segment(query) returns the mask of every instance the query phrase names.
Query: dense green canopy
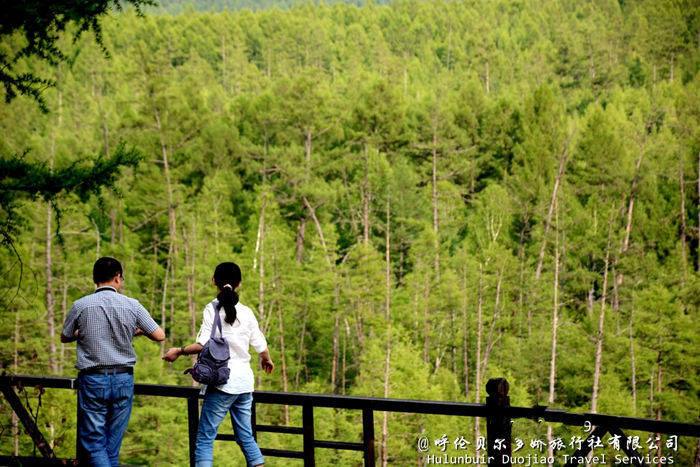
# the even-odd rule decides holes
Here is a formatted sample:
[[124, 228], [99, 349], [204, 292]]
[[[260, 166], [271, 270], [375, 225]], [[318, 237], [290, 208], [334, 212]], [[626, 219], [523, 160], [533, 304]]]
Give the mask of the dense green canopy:
[[[205, 304], [214, 297], [210, 279], [217, 262], [235, 260], [243, 269], [241, 301], [256, 311], [278, 368], [271, 376], [259, 375], [258, 389], [484, 402], [486, 379], [503, 375], [510, 381], [512, 405], [550, 405], [566, 409], [695, 422], [699, 405], [698, 346], [700, 187], [700, 10], [693, 1], [478, 1], [460, 2], [401, 0], [388, 5], [300, 4], [285, 10], [196, 12], [193, 8], [178, 16], [121, 12], [101, 22], [105, 54], [93, 38], [59, 35], [60, 50], [76, 59], [52, 66], [31, 57], [17, 61], [15, 70], [50, 77], [57, 85], [42, 94], [50, 113], [44, 114], [30, 97], [20, 96], [0, 107], [0, 153], [40, 166], [64, 168], [96, 152], [113, 159], [122, 141], [135, 151], [112, 188], [60, 197], [62, 243], [56, 242], [52, 203], [23, 196], [15, 200], [16, 249], [25, 262], [25, 279], [18, 288], [19, 266], [13, 252], [3, 248], [0, 274], [2, 363], [5, 372], [74, 375], [74, 346], [57, 343], [61, 325], [71, 301], [90, 291], [91, 263], [102, 254], [124, 260], [128, 295], [139, 299], [167, 331], [168, 345], [181, 346], [194, 340]], [[127, 464], [187, 463], [186, 409], [180, 403], [138, 397], [120, 459]], [[448, 453], [460, 454], [454, 441], [463, 435], [473, 455], [476, 436], [486, 434], [473, 420], [388, 414], [386, 427], [376, 414], [378, 457], [395, 466], [417, 462], [416, 437], [449, 438]], [[65, 390], [45, 393], [40, 418], [61, 456], [74, 455], [74, 396]], [[162, 363], [157, 345], [136, 340], [138, 382], [191, 384], [182, 372], [190, 362]], [[317, 439], [359, 441], [359, 413], [327, 410], [317, 414]], [[297, 408], [258, 407], [258, 423], [301, 425]], [[546, 438], [547, 426], [518, 420], [512, 434], [526, 443], [519, 454], [539, 453], [528, 441]], [[663, 437], [661, 452], [688, 466], [697, 449], [697, 439], [680, 438], [678, 452], [667, 449]], [[300, 440], [287, 435], [261, 434], [263, 447], [300, 448]], [[221, 463], [243, 459], [234, 443], [217, 443], [214, 458]], [[361, 463], [361, 454], [328, 451], [328, 460], [342, 466]], [[13, 453], [13, 429], [0, 430], [0, 454]], [[554, 424], [552, 435], [568, 441], [582, 430]], [[23, 46], [19, 37], [1, 37], [4, 50]], [[0, 412], [0, 425], [12, 427], [7, 405]], [[18, 436], [19, 452], [30, 451], [28, 436]], [[638, 433], [646, 455], [648, 433]]]

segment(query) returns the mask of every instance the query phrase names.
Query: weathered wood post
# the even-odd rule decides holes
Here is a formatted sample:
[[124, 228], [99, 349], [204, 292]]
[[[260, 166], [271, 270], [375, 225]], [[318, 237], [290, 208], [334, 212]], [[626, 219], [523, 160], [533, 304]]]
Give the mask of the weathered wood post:
[[510, 400], [508, 395], [509, 385], [505, 378], [495, 378], [489, 380], [486, 385], [487, 396], [486, 403], [488, 409], [487, 424], [487, 445], [488, 463], [489, 467], [511, 466], [511, 420], [506, 410], [510, 407]]

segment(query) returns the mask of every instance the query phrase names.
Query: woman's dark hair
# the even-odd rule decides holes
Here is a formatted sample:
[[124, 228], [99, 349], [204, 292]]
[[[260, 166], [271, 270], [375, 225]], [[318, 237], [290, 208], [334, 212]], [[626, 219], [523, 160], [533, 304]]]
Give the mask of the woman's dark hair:
[[216, 268], [214, 274], [214, 282], [221, 291], [217, 296], [220, 306], [223, 306], [226, 315], [225, 320], [228, 324], [233, 324], [236, 319], [236, 311], [235, 306], [239, 300], [239, 296], [235, 290], [241, 281], [241, 271], [239, 266], [232, 262], [225, 262], [219, 264]]

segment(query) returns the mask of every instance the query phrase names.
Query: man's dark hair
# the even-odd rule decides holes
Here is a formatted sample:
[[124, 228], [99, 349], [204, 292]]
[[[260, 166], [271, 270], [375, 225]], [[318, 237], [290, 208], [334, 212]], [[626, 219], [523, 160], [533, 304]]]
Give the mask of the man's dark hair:
[[108, 282], [114, 278], [115, 276], [123, 274], [122, 264], [116, 259], [109, 257], [100, 257], [95, 263], [93, 269], [93, 280], [95, 284]]

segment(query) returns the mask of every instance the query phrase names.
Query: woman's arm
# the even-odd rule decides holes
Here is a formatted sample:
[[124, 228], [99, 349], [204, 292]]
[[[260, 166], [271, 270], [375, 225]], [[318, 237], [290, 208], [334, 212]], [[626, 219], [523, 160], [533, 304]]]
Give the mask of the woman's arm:
[[179, 348], [170, 348], [165, 354], [162, 359], [173, 363], [179, 356], [199, 353], [210, 336], [213, 323], [213, 308], [210, 303], [206, 305], [203, 314], [203, 320], [195, 343]]
[[274, 364], [270, 357], [269, 351], [266, 347], [266, 349], [259, 353], [261, 367], [266, 373], [270, 374], [274, 369]]
[[174, 362], [180, 355], [184, 355], [197, 354], [202, 350], [203, 346], [197, 342], [192, 344], [178, 348], [170, 348], [161, 359], [171, 362]]

